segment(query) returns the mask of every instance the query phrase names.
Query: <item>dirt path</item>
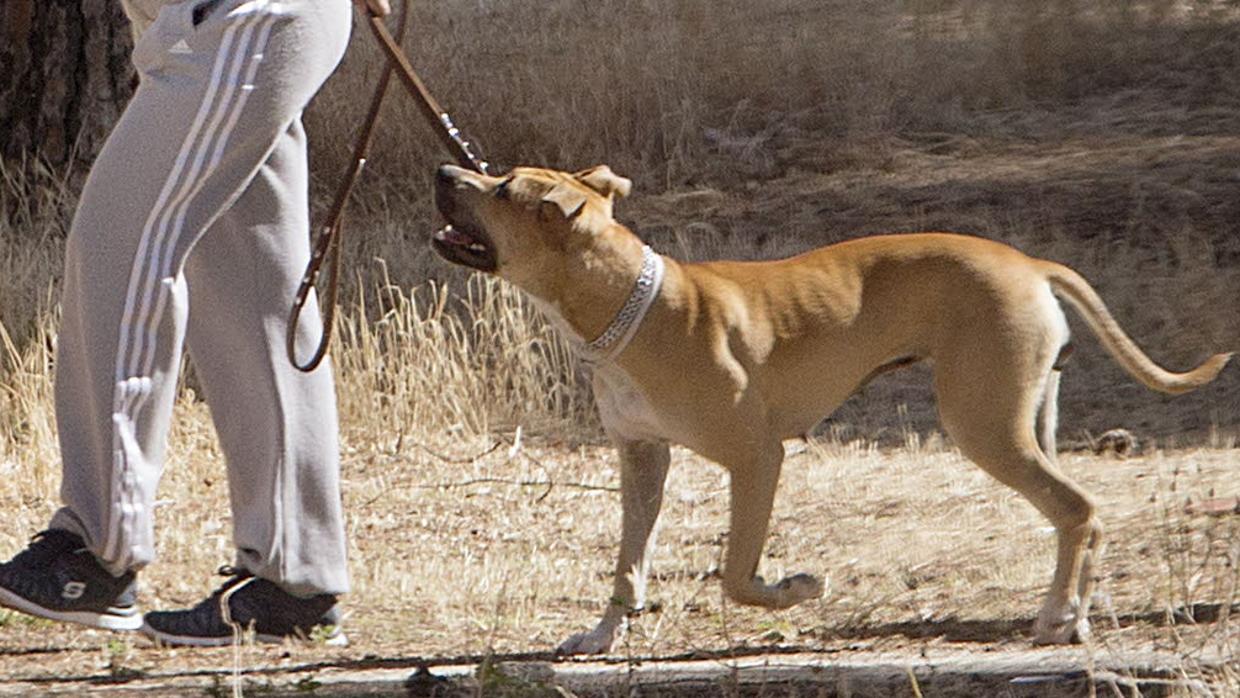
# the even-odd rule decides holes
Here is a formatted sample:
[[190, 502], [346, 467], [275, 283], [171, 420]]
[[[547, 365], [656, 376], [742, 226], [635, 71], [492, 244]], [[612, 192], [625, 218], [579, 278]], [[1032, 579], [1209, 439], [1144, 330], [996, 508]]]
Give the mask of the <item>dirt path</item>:
[[58, 677], [0, 682], [0, 695], [59, 695], [89, 691], [116, 696], [252, 695], [393, 696], [503, 695], [508, 696], [758, 695], [939, 696], [1084, 696], [1092, 693], [1152, 696], [1177, 695], [1212, 695], [1235, 688], [1236, 666], [1215, 653], [1190, 658], [1161, 650], [1121, 651], [1080, 648], [993, 650], [988, 648], [928, 647], [916, 653], [897, 651], [849, 651], [806, 652], [803, 648], [788, 647], [769, 650], [746, 649], [668, 658], [648, 657], [574, 661], [526, 655], [479, 657], [463, 663], [452, 659], [420, 658], [367, 658], [275, 666], [246, 667], [242, 674], [225, 667], [180, 670], [173, 668], [138, 675]]

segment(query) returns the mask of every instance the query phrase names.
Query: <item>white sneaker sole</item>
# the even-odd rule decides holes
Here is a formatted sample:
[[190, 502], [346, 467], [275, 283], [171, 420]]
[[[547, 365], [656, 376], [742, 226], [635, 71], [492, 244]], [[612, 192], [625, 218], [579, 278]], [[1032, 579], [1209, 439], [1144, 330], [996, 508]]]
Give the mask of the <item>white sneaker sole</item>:
[[[181, 636], [163, 632], [142, 621], [139, 630], [158, 645], [165, 646], [218, 647], [230, 646], [234, 644], [235, 636], [216, 637]], [[309, 644], [321, 644], [333, 647], [344, 647], [348, 645], [348, 639], [343, 631], [338, 630], [322, 641], [314, 640], [304, 640], [295, 636], [286, 636], [255, 634], [253, 639], [260, 644], [282, 644], [288, 641], [303, 642]]]
[[52, 620], [75, 623], [99, 629], [118, 631], [133, 631], [143, 627], [143, 618], [135, 606], [127, 609], [109, 608], [106, 612], [90, 611], [61, 611], [45, 608], [26, 599], [0, 586], [0, 605], [34, 616]]

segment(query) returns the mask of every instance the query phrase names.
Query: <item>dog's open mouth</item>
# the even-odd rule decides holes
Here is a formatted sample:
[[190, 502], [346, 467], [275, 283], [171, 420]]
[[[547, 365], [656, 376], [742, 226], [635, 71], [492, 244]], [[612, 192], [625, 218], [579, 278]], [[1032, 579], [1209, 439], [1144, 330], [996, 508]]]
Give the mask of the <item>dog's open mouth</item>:
[[471, 226], [449, 223], [433, 235], [432, 244], [437, 253], [449, 261], [471, 267], [484, 272], [494, 272], [498, 266], [494, 249], [488, 236], [482, 231]]

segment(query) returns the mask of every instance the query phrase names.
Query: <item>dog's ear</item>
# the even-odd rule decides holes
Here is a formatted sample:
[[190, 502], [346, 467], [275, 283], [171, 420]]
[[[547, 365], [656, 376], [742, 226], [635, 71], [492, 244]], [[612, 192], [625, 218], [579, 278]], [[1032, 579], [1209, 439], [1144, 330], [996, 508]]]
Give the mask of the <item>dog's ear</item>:
[[587, 195], [570, 185], [561, 184], [554, 187], [543, 196], [541, 202], [549, 204], [553, 204], [558, 208], [566, 219], [571, 219], [579, 213], [586, 203]]
[[577, 179], [602, 195], [609, 197], [614, 196], [622, 198], [627, 196], [631, 190], [632, 184], [631, 180], [617, 175], [606, 165], [601, 165], [579, 172], [574, 175]]

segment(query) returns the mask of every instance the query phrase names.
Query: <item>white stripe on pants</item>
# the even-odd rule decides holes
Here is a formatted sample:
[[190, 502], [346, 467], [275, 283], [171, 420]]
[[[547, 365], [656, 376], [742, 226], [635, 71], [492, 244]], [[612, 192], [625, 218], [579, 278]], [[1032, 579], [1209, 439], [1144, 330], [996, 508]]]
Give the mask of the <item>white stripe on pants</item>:
[[[351, 8], [347, 0], [224, 0], [196, 27], [191, 18], [196, 1], [167, 5], [135, 48], [134, 61], [141, 74], [141, 85], [106, 143], [87, 180], [68, 240], [61, 335], [58, 342], [56, 394], [64, 473], [61, 508], [51, 526], [76, 531], [113, 574], [142, 567], [154, 557], [153, 503], [162, 466], [182, 346], [186, 342], [203, 384], [228, 465], [238, 564], [298, 595], [347, 591], [334, 390], [330, 365], [306, 376], [292, 368], [282, 354], [288, 307], [308, 257], [307, 171], [300, 112], [341, 58], [348, 36]], [[308, 344], [318, 335], [318, 314], [311, 308], [301, 339]]]

